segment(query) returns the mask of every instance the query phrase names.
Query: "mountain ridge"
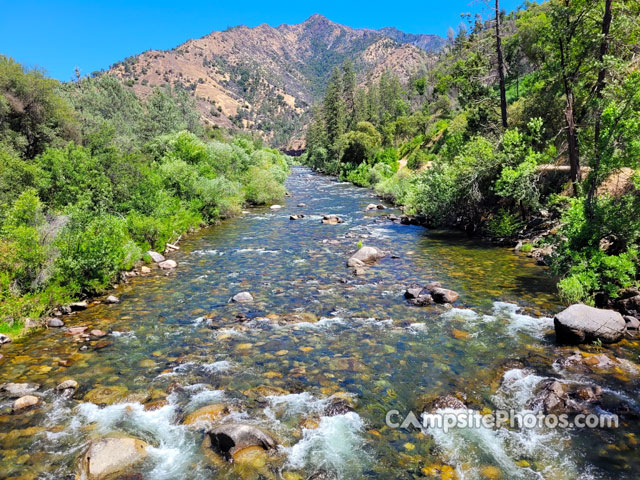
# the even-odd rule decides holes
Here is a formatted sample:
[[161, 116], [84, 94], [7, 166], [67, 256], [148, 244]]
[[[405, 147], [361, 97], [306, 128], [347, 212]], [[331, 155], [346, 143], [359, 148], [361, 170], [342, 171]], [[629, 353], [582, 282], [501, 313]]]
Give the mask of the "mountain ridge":
[[255, 27], [240, 25], [221, 31], [213, 31], [202, 37], [188, 40], [170, 50], [149, 50], [112, 65], [106, 73], [117, 76], [142, 97], [149, 95], [154, 87], [167, 85], [184, 88], [190, 92], [205, 123], [211, 125], [257, 132], [274, 145], [296, 149], [301, 147], [301, 140], [312, 104], [321, 96], [332, 69], [343, 64], [346, 59], [352, 60], [360, 84], [364, 86], [389, 70], [405, 81], [411, 76], [425, 69], [445, 40], [438, 36], [409, 34], [390, 27], [380, 30], [364, 28], [358, 29], [336, 23], [319, 14], [314, 14], [300, 24], [281, 24], [275, 27], [263, 23]]

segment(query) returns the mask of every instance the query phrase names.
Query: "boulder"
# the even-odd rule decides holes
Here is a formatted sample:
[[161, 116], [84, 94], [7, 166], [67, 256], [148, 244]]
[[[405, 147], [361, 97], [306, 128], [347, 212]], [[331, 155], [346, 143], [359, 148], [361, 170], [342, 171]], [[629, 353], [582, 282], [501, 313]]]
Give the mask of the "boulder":
[[278, 210], [282, 208], [282, 206], [277, 204], [273, 204], [275, 205], [271, 205], [270, 208], [272, 210]]
[[140, 268], [141, 274], [145, 275], [151, 273], [151, 269], [150, 268], [146, 266], [143, 266]]
[[334, 225], [344, 223], [344, 220], [336, 215], [330, 214], [332, 215], [327, 215], [323, 216], [322, 221], [323, 225], [324, 224]]
[[173, 269], [177, 267], [177, 263], [173, 260], [169, 259], [159, 263], [158, 265], [161, 269], [168, 270]]
[[385, 206], [381, 204], [377, 204], [376, 207], [379, 210], [387, 209], [386, 208]]
[[238, 303], [249, 303], [254, 301], [253, 297], [249, 292], [245, 291], [237, 294], [232, 297], [232, 301]]
[[349, 258], [347, 265], [351, 267], [360, 267], [366, 264], [371, 264], [386, 256], [387, 254], [381, 250], [375, 247], [366, 246], [362, 246], [356, 253]]
[[423, 287], [417, 284], [413, 284], [406, 288], [404, 295], [406, 299], [408, 299], [411, 304], [419, 306], [432, 305], [430, 304], [437, 303], [442, 304], [455, 302], [459, 297], [458, 293], [450, 289], [442, 288], [440, 282], [432, 282]]
[[17, 399], [13, 404], [13, 411], [15, 412], [26, 409], [33, 406], [37, 405], [40, 401], [38, 397], [31, 395], [27, 395]]
[[160, 263], [165, 261], [165, 257], [159, 253], [157, 252], [152, 251], [148, 251], [147, 253], [155, 263]]
[[371, 210], [375, 210], [377, 209], [377, 205], [375, 204], [368, 204], [365, 209], [365, 210], [369, 211]]
[[119, 298], [113, 295], [109, 295], [105, 300], [105, 303], [110, 304], [116, 304], [120, 302]]
[[422, 412], [434, 413], [436, 411], [442, 409], [466, 409], [467, 407], [465, 403], [466, 397], [460, 393], [450, 394], [435, 397], [428, 395], [421, 396], [417, 402], [418, 409]]
[[412, 286], [407, 287], [404, 294], [405, 298], [409, 299], [413, 299], [417, 298], [422, 294], [424, 290], [422, 286], [415, 284], [410, 285]]
[[531, 407], [537, 411], [541, 411], [546, 414], [574, 414], [589, 411], [592, 406], [590, 404], [597, 401], [602, 389], [598, 386], [593, 387], [585, 386], [572, 386], [564, 384], [554, 379], [547, 379], [541, 383], [537, 390], [537, 394], [531, 403]]
[[414, 298], [410, 299], [409, 302], [414, 305], [422, 307], [423, 306], [433, 305], [435, 303], [433, 297], [429, 294], [422, 294]]
[[30, 383], [7, 383], [0, 386], [0, 392], [4, 392], [8, 396], [11, 398], [17, 398], [22, 397], [33, 394], [35, 392], [40, 388], [40, 384]]
[[108, 478], [112, 478], [118, 474], [127, 472], [128, 470], [144, 460], [147, 456], [147, 450], [148, 444], [138, 439], [127, 437], [120, 438], [105, 438], [92, 442], [88, 450], [83, 457], [81, 462], [82, 478], [89, 480], [104, 480]]
[[582, 304], [574, 304], [555, 315], [554, 322], [557, 343], [575, 344], [586, 343], [599, 340], [605, 343], [613, 343], [619, 341], [624, 335], [626, 328], [626, 323], [621, 314], [612, 310], [599, 309]]
[[47, 326], [53, 328], [59, 328], [64, 326], [64, 322], [61, 319], [57, 318], [49, 318], [47, 322]]
[[277, 448], [277, 443], [270, 435], [257, 427], [247, 424], [242, 424], [230, 423], [221, 425], [207, 432], [211, 442], [212, 449], [226, 458], [229, 459], [238, 451], [247, 447], [256, 446], [266, 450], [273, 450]]
[[343, 415], [350, 412], [355, 411], [349, 404], [346, 399], [342, 398], [332, 398], [329, 403], [325, 408], [324, 415], [329, 417], [339, 415]]
[[289, 216], [290, 220], [296, 220], [301, 219], [305, 217], [303, 214], [294, 214]]
[[13, 340], [10, 337], [4, 334], [0, 334], [0, 345], [7, 344], [5, 343], [9, 343]]

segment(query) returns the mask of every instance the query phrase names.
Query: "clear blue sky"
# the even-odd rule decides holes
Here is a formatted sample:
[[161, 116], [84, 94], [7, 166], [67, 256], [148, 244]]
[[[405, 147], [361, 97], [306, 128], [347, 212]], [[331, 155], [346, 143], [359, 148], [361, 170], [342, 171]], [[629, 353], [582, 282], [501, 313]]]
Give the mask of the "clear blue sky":
[[[295, 24], [303, 21], [314, 13], [319, 13], [336, 22], [355, 27], [380, 28], [386, 26], [393, 26], [410, 33], [433, 33], [445, 36], [449, 25], [456, 29], [462, 12], [481, 12], [486, 18], [491, 13], [482, 1], [458, 0], [432, 1], [407, 0], [400, 2], [351, 1], [347, 0], [297, 1], [280, 2], [247, 0], [124, 1], [120, 0], [102, 1], [59, 0], [55, 1], [0, 0], [0, 53], [7, 55], [26, 65], [43, 68], [52, 76], [61, 80], [69, 80], [76, 65], [84, 75], [106, 67], [114, 62], [148, 49], [169, 49], [190, 38], [197, 38], [214, 31], [241, 24], [252, 26], [265, 23], [276, 26], [282, 23]], [[521, 0], [501, 0], [501, 8], [511, 10], [521, 4]]]

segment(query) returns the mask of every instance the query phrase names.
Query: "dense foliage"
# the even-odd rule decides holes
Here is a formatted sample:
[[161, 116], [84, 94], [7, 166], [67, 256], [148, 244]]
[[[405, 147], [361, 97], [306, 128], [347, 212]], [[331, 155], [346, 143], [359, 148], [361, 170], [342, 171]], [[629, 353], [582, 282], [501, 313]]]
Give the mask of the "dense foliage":
[[[130, 269], [149, 249], [164, 250], [166, 244], [187, 231], [239, 213], [243, 205], [272, 202], [284, 196], [284, 181], [288, 171], [287, 159], [277, 151], [261, 147], [251, 139], [238, 137], [225, 141], [220, 131], [204, 132], [188, 95], [182, 91], [158, 89], [145, 101], [140, 100], [116, 79], [108, 76], [84, 79], [68, 84], [61, 84], [36, 71], [28, 71], [8, 58], [0, 56], [0, 330], [17, 332], [24, 317], [40, 317], [56, 304], [77, 296], [98, 292], [110, 286], [122, 270]], [[206, 132], [217, 139], [204, 140]]]
[[[509, 15], [499, 11], [491, 20], [466, 16], [468, 27], [462, 27], [427, 73], [418, 73], [405, 85], [387, 73], [367, 88], [355, 89], [349, 65], [334, 71], [322, 105], [317, 108], [307, 135], [306, 164], [363, 186], [370, 186], [431, 226], [455, 226], [499, 239], [524, 239], [528, 250], [553, 244], [554, 252], [547, 260], [561, 278], [559, 289], [565, 300], [604, 304], [617, 296], [622, 288], [638, 285], [638, 256], [640, 192], [637, 172], [640, 159], [640, 81], [638, 58], [640, 5], [637, 1], [583, 0], [551, 0], [542, 4], [528, 3]], [[623, 179], [626, 188], [611, 189], [612, 179]], [[500, 95], [500, 79], [504, 77], [504, 95]], [[502, 60], [504, 67], [503, 76], [497, 68]]]

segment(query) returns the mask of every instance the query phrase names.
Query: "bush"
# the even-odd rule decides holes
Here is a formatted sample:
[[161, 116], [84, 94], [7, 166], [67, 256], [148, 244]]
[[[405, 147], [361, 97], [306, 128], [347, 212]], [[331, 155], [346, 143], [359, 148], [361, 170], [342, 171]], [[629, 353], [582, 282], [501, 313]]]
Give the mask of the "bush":
[[519, 218], [518, 214], [513, 214], [503, 208], [486, 223], [486, 229], [491, 236], [497, 238], [509, 238], [515, 236], [523, 226], [523, 222]]

